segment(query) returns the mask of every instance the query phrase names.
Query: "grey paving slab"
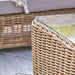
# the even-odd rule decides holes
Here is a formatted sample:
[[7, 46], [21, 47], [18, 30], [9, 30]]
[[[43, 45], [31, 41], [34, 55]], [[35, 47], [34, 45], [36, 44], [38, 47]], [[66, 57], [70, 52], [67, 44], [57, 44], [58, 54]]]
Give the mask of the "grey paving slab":
[[33, 70], [32, 63], [32, 52], [30, 47], [20, 47], [22, 48], [18, 48], [6, 49], [0, 50], [0, 75], [20, 75], [29, 74], [33, 75], [33, 71], [31, 70]]

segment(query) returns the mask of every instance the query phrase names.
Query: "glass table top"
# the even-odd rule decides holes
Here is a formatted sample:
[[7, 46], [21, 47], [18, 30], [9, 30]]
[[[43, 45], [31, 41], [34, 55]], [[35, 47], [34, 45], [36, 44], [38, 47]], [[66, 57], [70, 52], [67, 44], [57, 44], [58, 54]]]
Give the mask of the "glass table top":
[[63, 14], [61, 15], [55, 15], [41, 16], [39, 18], [39, 16], [34, 19], [37, 19], [38, 20], [45, 25], [51, 28], [59, 33], [65, 37], [66, 37], [71, 41], [74, 43], [75, 43], [75, 14]]

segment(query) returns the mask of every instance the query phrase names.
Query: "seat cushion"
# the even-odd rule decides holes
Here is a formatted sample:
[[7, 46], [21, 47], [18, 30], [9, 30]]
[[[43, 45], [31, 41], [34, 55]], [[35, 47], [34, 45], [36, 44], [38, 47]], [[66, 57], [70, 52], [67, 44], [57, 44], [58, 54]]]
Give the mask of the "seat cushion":
[[27, 0], [28, 8], [29, 12], [35, 12], [49, 10], [59, 9], [70, 8], [75, 8], [75, 0]]
[[7, 1], [2, 0], [4, 1], [0, 1], [0, 15], [5, 14], [6, 14], [19, 13], [25, 12], [23, 10], [23, 8], [19, 7], [16, 7], [14, 3], [9, 0], [10, 1], [5, 0]]
[[[75, 0], [27, 0], [27, 3], [29, 12], [36, 12], [50, 10], [58, 9], [71, 8], [75, 8]], [[12, 2], [10, 1], [12, 0], [0, 0], [0, 15], [5, 14], [19, 13], [23, 13], [24, 12], [22, 7], [16, 7], [14, 3]]]

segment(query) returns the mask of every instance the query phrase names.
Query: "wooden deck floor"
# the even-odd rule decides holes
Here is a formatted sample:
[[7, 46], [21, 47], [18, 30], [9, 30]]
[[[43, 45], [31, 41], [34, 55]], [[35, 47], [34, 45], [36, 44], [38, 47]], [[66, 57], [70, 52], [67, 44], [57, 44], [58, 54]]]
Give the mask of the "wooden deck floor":
[[28, 74], [33, 75], [32, 68], [33, 70], [32, 63], [32, 55], [31, 48], [29, 47], [25, 47], [27, 48], [23, 47], [21, 48], [5, 49], [1, 50], [0, 51], [0, 75], [21, 75]]

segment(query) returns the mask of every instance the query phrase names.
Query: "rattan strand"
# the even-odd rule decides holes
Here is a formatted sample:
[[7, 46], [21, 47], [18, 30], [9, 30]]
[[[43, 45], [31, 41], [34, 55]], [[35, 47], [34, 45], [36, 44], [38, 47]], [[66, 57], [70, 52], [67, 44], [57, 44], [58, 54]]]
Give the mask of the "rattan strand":
[[31, 46], [31, 23], [35, 16], [51, 15], [56, 14], [61, 14], [74, 13], [75, 11], [75, 9], [65, 9], [63, 10], [56, 10], [42, 12], [32, 13], [28, 14], [30, 15], [23, 14], [25, 13], [21, 14], [14, 14], [4, 15], [0, 15], [0, 49], [5, 48], [19, 47], [22, 46]]
[[44, 24], [39, 22], [38, 20], [34, 20], [32, 23], [32, 34], [31, 32], [32, 36], [32, 48], [33, 64], [33, 69], [34, 75], [75, 75], [75, 44], [70, 41], [67, 39], [56, 33], [56, 32], [49, 28], [45, 25]]

